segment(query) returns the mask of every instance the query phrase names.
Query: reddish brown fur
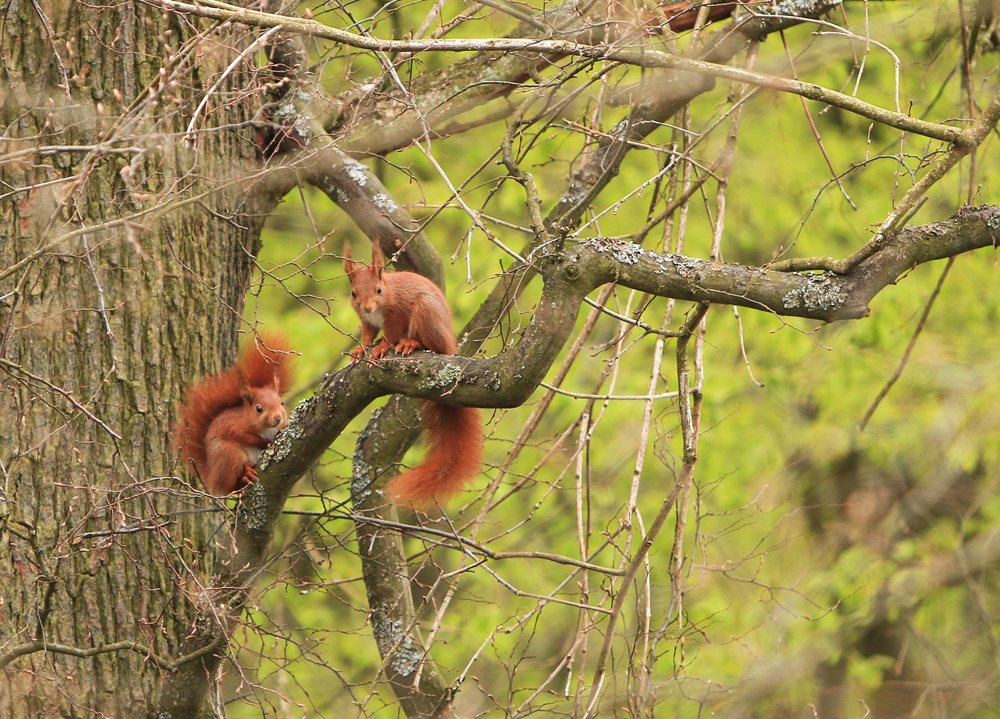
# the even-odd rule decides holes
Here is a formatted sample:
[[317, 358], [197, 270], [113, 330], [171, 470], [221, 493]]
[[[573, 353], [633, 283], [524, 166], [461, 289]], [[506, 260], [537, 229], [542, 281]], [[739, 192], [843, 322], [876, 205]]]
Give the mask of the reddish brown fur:
[[246, 346], [236, 366], [242, 371], [249, 387], [262, 387], [274, 384], [280, 393], [286, 392], [293, 380], [294, 372], [294, 356], [288, 348], [288, 341], [284, 336], [272, 335], [262, 336], [259, 342]]
[[[408, 272], [384, 273], [383, 256], [377, 247], [373, 248], [373, 263], [368, 267], [353, 262], [349, 245], [344, 245], [345, 269], [351, 282], [352, 305], [361, 319], [362, 345], [351, 352], [354, 362], [370, 349], [371, 358], [376, 361], [392, 349], [405, 356], [418, 349], [427, 349], [440, 354], [454, 354], [458, 347], [452, 332], [450, 308], [440, 288], [423, 276]], [[424, 506], [445, 501], [478, 473], [482, 458], [483, 438], [482, 420], [478, 409], [425, 402], [423, 411], [425, 427], [428, 431], [428, 449], [424, 462], [409, 472], [400, 475], [389, 483], [389, 493], [396, 502]], [[375, 341], [381, 328], [383, 337], [376, 346]]]
[[272, 435], [285, 426], [288, 416], [280, 395], [292, 381], [292, 357], [283, 338], [270, 337], [246, 346], [237, 364], [216, 375], [207, 376], [187, 390], [182, 409], [182, 423], [177, 427], [176, 435], [184, 457], [192, 461], [206, 487], [215, 494], [225, 495], [243, 487], [256, 478], [255, 458], [269, 443], [269, 439], [261, 435]]
[[452, 406], [428, 401], [423, 403], [423, 417], [428, 439], [428, 445], [423, 463], [391, 480], [388, 486], [389, 495], [396, 501], [420, 507], [444, 503], [478, 473], [481, 465], [484, 436], [480, 413], [477, 408]]

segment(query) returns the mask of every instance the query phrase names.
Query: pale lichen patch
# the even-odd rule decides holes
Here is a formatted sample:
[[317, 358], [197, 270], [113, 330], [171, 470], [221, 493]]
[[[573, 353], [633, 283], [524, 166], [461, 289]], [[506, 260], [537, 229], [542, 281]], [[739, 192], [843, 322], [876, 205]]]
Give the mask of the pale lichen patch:
[[698, 278], [706, 262], [698, 259], [676, 254], [671, 254], [667, 256], [670, 260], [678, 274], [686, 278]]
[[432, 371], [422, 384], [420, 389], [444, 389], [454, 386], [459, 380], [463, 369], [456, 363], [450, 362]]
[[419, 666], [424, 653], [422, 648], [409, 634], [403, 635], [404, 622], [399, 619], [389, 619], [389, 613], [392, 608], [384, 604], [372, 606], [372, 625], [374, 638], [383, 651], [390, 651], [394, 650], [390, 664], [392, 671], [396, 674], [403, 677], [409, 676], [415, 672]]
[[267, 515], [266, 511], [267, 505], [266, 493], [262, 485], [258, 482], [254, 482], [245, 488], [241, 495], [238, 510], [240, 523], [244, 525], [248, 531], [257, 531], [265, 529], [267, 524]]
[[361, 459], [356, 452], [352, 465], [351, 492], [352, 501], [356, 504], [363, 503], [367, 498], [371, 496], [372, 490], [376, 477], [376, 470]]
[[385, 193], [380, 193], [373, 196], [372, 200], [375, 205], [386, 212], [393, 212], [398, 209], [398, 205]]
[[608, 238], [596, 238], [590, 241], [591, 246], [598, 252], [603, 253], [610, 253], [618, 262], [628, 265], [634, 265], [641, 261], [645, 251], [642, 247], [634, 243], [621, 241]]
[[287, 457], [291, 450], [292, 437], [285, 431], [281, 431], [263, 452], [258, 463], [258, 469], [262, 470], [266, 468], [272, 460], [276, 461], [280, 461]]
[[352, 159], [347, 159], [342, 163], [349, 177], [357, 186], [362, 187], [366, 186], [368, 179], [368, 171], [366, 167], [360, 163]]
[[814, 275], [809, 277], [808, 283], [804, 286], [786, 293], [783, 298], [783, 305], [785, 309], [794, 309], [803, 308], [809, 311], [830, 311], [840, 308], [843, 304], [847, 297], [838, 283], [834, 282], [829, 275]]
[[[374, 492], [379, 493], [375, 488], [375, 483], [378, 476], [378, 468], [369, 464], [366, 460], [365, 447], [373, 438], [374, 433], [371, 429], [378, 426], [378, 421], [386, 407], [382, 406], [375, 409], [368, 425], [361, 433], [352, 459], [351, 498], [356, 506], [365, 502]], [[380, 448], [376, 445], [370, 455], [377, 457], [380, 453]], [[377, 434], [373, 440], [378, 441]]]

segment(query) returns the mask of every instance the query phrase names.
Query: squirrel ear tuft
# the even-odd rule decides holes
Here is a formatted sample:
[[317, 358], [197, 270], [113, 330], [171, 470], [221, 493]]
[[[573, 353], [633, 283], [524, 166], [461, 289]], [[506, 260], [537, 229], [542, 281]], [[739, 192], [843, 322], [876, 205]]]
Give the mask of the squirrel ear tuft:
[[355, 265], [352, 259], [352, 254], [351, 247], [349, 242], [345, 242], [343, 249], [344, 265], [345, 272], [349, 275], [353, 273]]
[[253, 392], [250, 387], [246, 384], [242, 384], [240, 390], [240, 394], [243, 400], [249, 404], [254, 402]]
[[380, 280], [382, 276], [382, 272], [385, 266], [383, 255], [378, 244], [373, 244], [372, 257], [372, 263], [371, 268], [373, 273], [377, 280]]

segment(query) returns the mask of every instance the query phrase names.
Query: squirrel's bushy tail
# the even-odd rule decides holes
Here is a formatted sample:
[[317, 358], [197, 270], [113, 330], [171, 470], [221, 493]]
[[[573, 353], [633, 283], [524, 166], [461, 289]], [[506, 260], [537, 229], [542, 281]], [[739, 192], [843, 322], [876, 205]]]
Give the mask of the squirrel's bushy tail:
[[246, 383], [251, 387], [275, 386], [279, 394], [287, 393], [293, 380], [296, 356], [291, 349], [287, 337], [280, 333], [261, 333], [258, 340], [252, 340], [244, 349], [237, 364], [239, 371], [243, 373]]
[[424, 462], [412, 470], [396, 477], [388, 484], [388, 492], [395, 502], [421, 507], [437, 503], [442, 504], [480, 471], [484, 438], [483, 426], [479, 410], [472, 407], [451, 406], [432, 402], [424, 402], [423, 409], [426, 440], [428, 444]]

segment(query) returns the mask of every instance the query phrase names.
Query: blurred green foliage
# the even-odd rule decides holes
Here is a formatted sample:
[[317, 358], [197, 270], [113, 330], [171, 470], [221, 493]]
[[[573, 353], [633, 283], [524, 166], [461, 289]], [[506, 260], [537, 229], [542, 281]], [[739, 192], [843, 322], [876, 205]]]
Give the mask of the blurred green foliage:
[[[983, 717], [997, 683], [995, 571], [975, 572], [965, 581], [910, 594], [885, 592], [902, 571], [954, 553], [966, 540], [997, 530], [1000, 369], [997, 253], [982, 251], [957, 258], [903, 374], [862, 434], [857, 425], [899, 362], [945, 263], [919, 266], [873, 301], [869, 319], [827, 326], [740, 309], [746, 362], [734, 309], [714, 306], [707, 320], [702, 428], [685, 548], [682, 625], [672, 606], [671, 546], [674, 519], [657, 539], [632, 594], [649, 592], [653, 633], [671, 612], [653, 677], [656, 715], [812, 716], [808, 707], [841, 691], [856, 717], [897, 679], [929, 687], [923, 712], [960, 705]], [[818, 147], [798, 97], [761, 90], [746, 103], [728, 193], [722, 249], [724, 260], [759, 265], [779, 256], [846, 256], [863, 244], [907, 189], [931, 145], [839, 110], [808, 103], [825, 148]], [[232, 716], [259, 716], [258, 700], [277, 716], [400, 714], [388, 688], [371, 684], [381, 662], [366, 621], [367, 604], [349, 520], [291, 515], [275, 547], [286, 547], [254, 619], [264, 632], [246, 631], [242, 656], [272, 692], [232, 689], [247, 701]], [[357, 328], [338, 254], [347, 240], [364, 259], [369, 242], [321, 193], [305, 186], [288, 196], [266, 230], [259, 274], [248, 298], [246, 320], [286, 330], [301, 353], [298, 395], [309, 395], [324, 373], [343, 366]], [[432, 653], [449, 680], [469, 671], [455, 702], [462, 716], [510, 716], [557, 667], [583, 624], [606, 621], [596, 614], [512, 594], [482, 568], [454, 577], [456, 592], [441, 622]], [[489, 513], [477, 536], [496, 550], [544, 551], [578, 558], [575, 433], [543, 467], [535, 468], [586, 402], [559, 395], [496, 496], [530, 475], [523, 488]], [[968, 115], [957, 66], [961, 49], [954, 3], [848, 3], [850, 27], [884, 42], [901, 58], [899, 100], [902, 111], [939, 121]], [[585, 452], [590, 549], [622, 527], [642, 424], [642, 402], [608, 402]], [[785, 33], [798, 78], [852, 93], [859, 61], [865, 59], [858, 97], [892, 109], [894, 65], [886, 51], [802, 26]], [[527, 226], [523, 190], [511, 181], [493, 193], [503, 168], [486, 162], [507, 128], [501, 121], [433, 143], [433, 152], [470, 207], [511, 224]], [[483, 300], [507, 260], [479, 231], [470, 233], [470, 218], [452, 203], [425, 228], [448, 264], [448, 293], [459, 329]], [[613, 386], [596, 382], [608, 368], [620, 324], [604, 316], [563, 386], [576, 393], [646, 395], [655, 337], [630, 334]], [[522, 163], [538, 181], [546, 211], [556, 202], [585, 140], [570, 121], [607, 131], [626, 111], [579, 102], [546, 130]], [[681, 459], [675, 401], [661, 400], [654, 405], [650, 447], [639, 485], [638, 508], [648, 523], [672, 486]], [[420, 151], [412, 148], [370, 161], [395, 199], [421, 219], [448, 198], [448, 189]], [[337, 439], [323, 463], [301, 482], [288, 509], [315, 513], [347, 501], [355, 433]], [[477, 493], [494, 477], [536, 402], [489, 415], [485, 476], [447, 508], [458, 529], [482, 509]], [[581, 714], [601, 636], [596, 632], [576, 651], [572, 675], [565, 670], [529, 705], [541, 712]], [[645, 605], [630, 600], [618, 632], [603, 714], [624, 716]], [[537, 560], [507, 560], [490, 567], [522, 591], [546, 595], [570, 575], [568, 567]], [[946, 218], [969, 200], [968, 160], [932, 189], [912, 225]], [[617, 178], [594, 203], [594, 215], [614, 205], [659, 171], [655, 153], [633, 149]], [[654, 191], [647, 187], [585, 229], [581, 236], [631, 234], [646, 218]], [[335, 94], [378, 69], [370, 57], [319, 49], [327, 90]], [[684, 254], [708, 257], [716, 188], [711, 181], [690, 205]], [[996, 133], [977, 152], [974, 203], [1000, 202]], [[908, 518], [902, 498], [954, 475], [953, 492], [927, 516]], [[607, 606], [608, 577], [576, 575], [557, 596]], [[728, 108], [726, 82], [691, 106], [691, 128], [699, 132]], [[973, 71], [974, 98], [981, 109], [996, 90], [995, 53], [982, 56]], [[782, 38], [773, 36], [760, 49], [756, 71], [789, 75]], [[457, 570], [460, 554], [407, 540], [415, 561]], [[462, 26], [455, 36], [504, 34], [512, 24], [497, 16]], [[694, 151], [700, 164], [709, 165], [724, 140], [725, 124]], [[658, 392], [676, 389], [673, 344], [666, 345]], [[399, 6], [403, 31], [419, 25], [432, 2]], [[510, 321], [514, 331], [529, 321], [538, 288], [521, 297]], [[595, 562], [618, 568], [625, 546], [618, 534]], [[528, 235], [495, 223], [491, 227], [511, 248], [523, 247]], [[454, 59], [435, 52], [419, 57], [419, 71], [444, 67]], [[619, 313], [641, 301], [618, 289], [610, 304]], [[667, 301], [654, 299], [642, 318], [658, 325]], [[332, 7], [318, 19], [345, 28], [351, 21]], [[940, 699], [939, 688], [966, 685], [964, 700]], [[375, 4], [351, 4], [354, 20], [375, 13]], [[633, 68], [611, 72], [613, 81], [638, 79]], [[669, 145], [670, 129], [650, 136], [651, 144]], [[385, 11], [371, 30], [389, 36]], [[843, 193], [832, 180], [823, 151], [842, 181]], [[443, 15], [451, 18], [465, 7], [449, 1]], [[902, 633], [897, 655], [884, 653]], [[419, 462], [419, 446], [405, 460]]]

